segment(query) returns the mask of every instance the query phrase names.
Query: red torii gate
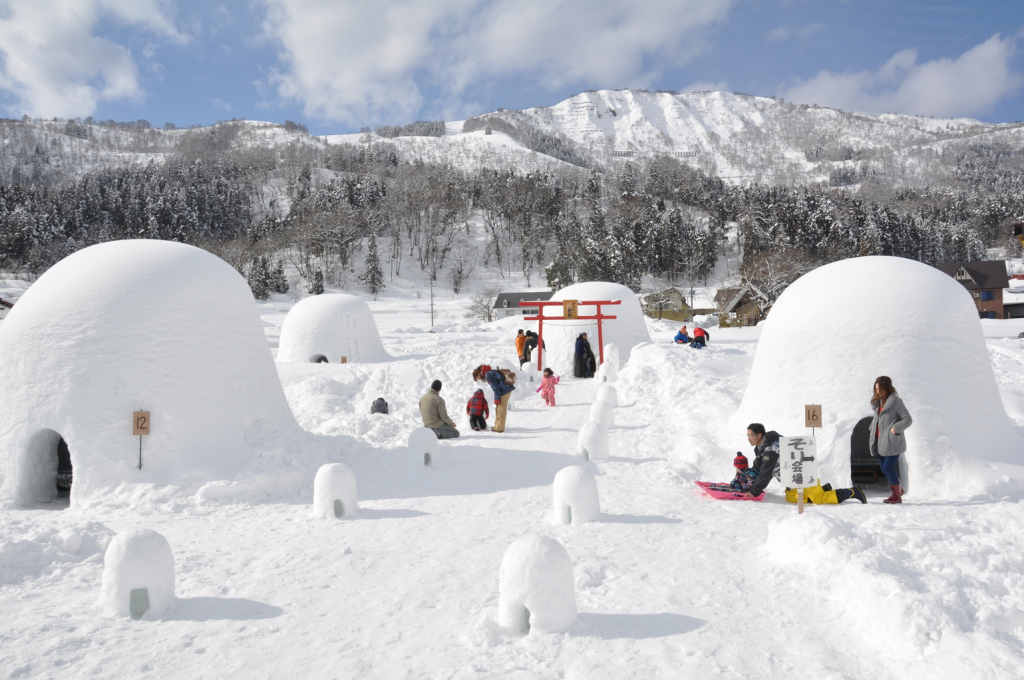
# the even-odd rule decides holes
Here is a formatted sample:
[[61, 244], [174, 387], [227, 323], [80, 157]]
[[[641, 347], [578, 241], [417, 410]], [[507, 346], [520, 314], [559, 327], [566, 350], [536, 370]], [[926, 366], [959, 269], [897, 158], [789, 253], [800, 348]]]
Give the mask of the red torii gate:
[[[518, 303], [520, 307], [538, 307], [539, 311], [537, 316], [524, 317], [524, 320], [539, 320], [537, 353], [538, 357], [538, 370], [543, 370], [542, 358], [543, 348], [543, 321], [548, 320], [597, 320], [599, 351], [599, 364], [603, 363], [603, 320], [614, 320], [618, 317], [604, 315], [601, 310], [602, 305], [620, 305], [622, 300], [608, 301], [522, 301]], [[550, 316], [544, 317], [544, 308], [551, 306], [562, 306], [564, 311], [567, 307], [567, 303], [575, 303], [574, 310], [581, 306], [597, 306], [597, 314], [593, 316], [575, 316], [567, 317], [563, 310], [563, 316], [559, 317]]]

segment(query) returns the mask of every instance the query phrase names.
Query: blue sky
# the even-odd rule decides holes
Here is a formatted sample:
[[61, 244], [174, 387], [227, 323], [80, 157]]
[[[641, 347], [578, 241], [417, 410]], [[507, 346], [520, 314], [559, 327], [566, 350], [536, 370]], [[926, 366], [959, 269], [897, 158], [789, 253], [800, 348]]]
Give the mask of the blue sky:
[[995, 122], [1024, 120], [1024, 1], [829, 0], [445, 0], [257, 0], [216, 4], [194, 0], [0, 0], [0, 105], [8, 116], [83, 117], [188, 125], [232, 118], [305, 122], [318, 135], [423, 119], [459, 119], [496, 109], [549, 105], [588, 88], [723, 89], [856, 110], [942, 116], [968, 116]]

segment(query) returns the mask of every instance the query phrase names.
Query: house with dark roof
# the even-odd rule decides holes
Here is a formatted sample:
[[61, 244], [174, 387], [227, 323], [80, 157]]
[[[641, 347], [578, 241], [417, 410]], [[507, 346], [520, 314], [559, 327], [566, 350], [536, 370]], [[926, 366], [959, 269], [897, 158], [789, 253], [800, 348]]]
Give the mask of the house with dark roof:
[[13, 308], [14, 303], [4, 299], [0, 298], [0, 320], [4, 319], [9, 311]]
[[1006, 318], [1003, 303], [1003, 290], [1009, 286], [1009, 281], [1004, 260], [1000, 260], [986, 261], [941, 263], [935, 266], [941, 271], [949, 275], [959, 282], [970, 292], [978, 310], [980, 318], [997, 319]]
[[524, 301], [549, 301], [554, 291], [531, 291], [529, 292], [518, 292], [500, 293], [494, 302], [495, 318], [499, 319], [512, 316], [534, 315], [539, 312], [539, 307], [520, 307], [519, 302]]
[[720, 314], [719, 323], [723, 324], [724, 317], [727, 323], [732, 319], [732, 325], [749, 326], [755, 325], [766, 317], [773, 302], [756, 281], [746, 280], [741, 287], [719, 289], [716, 294], [714, 300]]

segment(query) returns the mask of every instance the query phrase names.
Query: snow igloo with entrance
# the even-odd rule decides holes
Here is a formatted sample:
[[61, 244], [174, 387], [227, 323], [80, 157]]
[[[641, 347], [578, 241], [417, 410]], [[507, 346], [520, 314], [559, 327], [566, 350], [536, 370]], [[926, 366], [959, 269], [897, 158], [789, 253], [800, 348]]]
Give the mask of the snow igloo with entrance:
[[[65, 258], [45, 273], [26, 291], [0, 328], [0, 410], [5, 416], [0, 435], [0, 499], [24, 503], [48, 501], [57, 497], [58, 458], [68, 457], [71, 506], [89, 505], [124, 483], [174, 484], [190, 487], [214, 480], [232, 479], [255, 458], [251, 443], [267, 426], [299, 430], [285, 398], [250, 288], [233, 267], [206, 251], [179, 243], [149, 240], [127, 240], [94, 245]], [[134, 411], [150, 411], [150, 435], [141, 438], [132, 434]]]
[[999, 394], [975, 304], [962, 284], [935, 268], [903, 257], [870, 256], [839, 261], [819, 268], [798, 279], [779, 298], [763, 323], [746, 390], [738, 410], [728, 422], [730, 447], [743, 441], [747, 424], [757, 422], [784, 435], [810, 434], [804, 422], [804, 405], [822, 404], [823, 424], [816, 432], [820, 478], [838, 487], [847, 485], [860, 468], [878, 464], [867, 450], [873, 385], [878, 376], [890, 376], [914, 421], [906, 431], [907, 450], [900, 460], [902, 482], [914, 498], [966, 499], [991, 492], [999, 476], [1019, 478], [1024, 457], [1024, 440], [1014, 431]]
[[[602, 314], [617, 317], [602, 322], [602, 340], [599, 340], [597, 320], [571, 320], [558, 318], [544, 322], [543, 335], [547, 349], [543, 356], [544, 367], [550, 367], [559, 375], [572, 376], [576, 339], [579, 334], [586, 332], [597, 364], [600, 364], [599, 342], [616, 345], [622, 365], [627, 361], [633, 348], [642, 343], [651, 342], [641, 306], [635, 294], [627, 286], [606, 282], [588, 282], [571, 285], [558, 291], [552, 296], [551, 301], [575, 300], [580, 301], [609, 301], [622, 300], [620, 305], [602, 305]], [[596, 305], [582, 305], [578, 307], [578, 316], [594, 316], [597, 312]], [[547, 307], [545, 314], [560, 315], [557, 307]]]
[[282, 327], [277, 360], [283, 362], [336, 363], [359, 363], [385, 362], [391, 359], [382, 344], [374, 318], [366, 302], [356, 296], [341, 294], [323, 294], [302, 299], [287, 314]]

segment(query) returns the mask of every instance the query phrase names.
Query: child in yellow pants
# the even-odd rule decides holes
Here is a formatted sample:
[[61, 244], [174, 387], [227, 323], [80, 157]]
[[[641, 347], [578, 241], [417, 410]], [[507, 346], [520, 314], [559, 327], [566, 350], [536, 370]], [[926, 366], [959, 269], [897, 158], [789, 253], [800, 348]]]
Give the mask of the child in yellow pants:
[[[814, 487], [804, 487], [804, 499], [807, 503], [816, 505], [835, 504], [841, 503], [851, 498], [855, 498], [863, 503], [867, 502], [864, 494], [858, 486], [847, 489], [832, 490], [830, 485], [827, 491], [818, 481]], [[786, 502], [797, 503], [797, 489], [790, 489], [786, 488]]]

